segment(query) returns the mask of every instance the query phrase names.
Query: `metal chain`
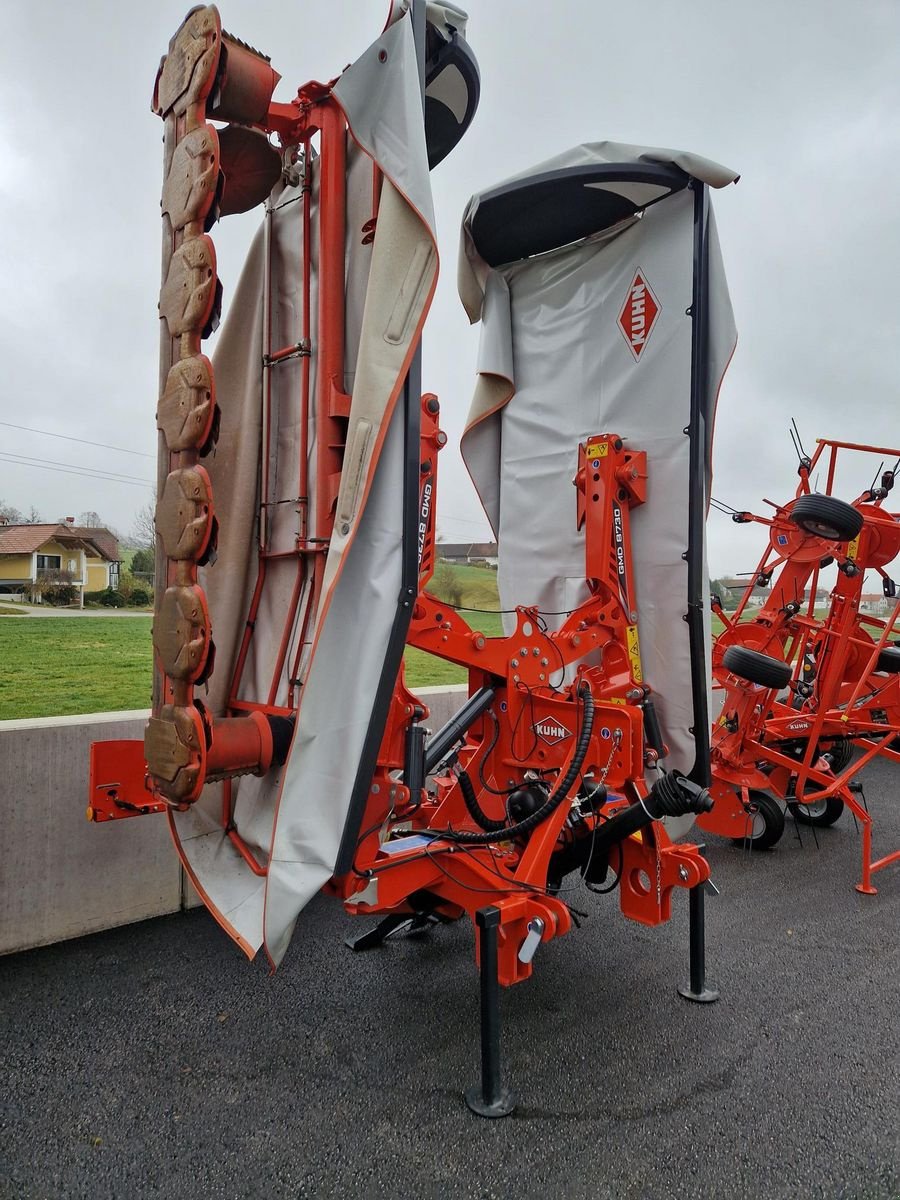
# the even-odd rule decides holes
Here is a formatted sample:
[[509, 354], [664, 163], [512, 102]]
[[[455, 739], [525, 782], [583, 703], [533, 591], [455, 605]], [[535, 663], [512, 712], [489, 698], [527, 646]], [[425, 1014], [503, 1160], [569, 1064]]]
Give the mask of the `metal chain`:
[[604, 784], [610, 769], [616, 752], [622, 740], [622, 730], [618, 728], [614, 731], [610, 753], [607, 762], [600, 772], [599, 784]]
[[658, 910], [661, 910], [661, 855], [658, 834], [654, 833], [654, 838], [656, 850], [656, 897]]

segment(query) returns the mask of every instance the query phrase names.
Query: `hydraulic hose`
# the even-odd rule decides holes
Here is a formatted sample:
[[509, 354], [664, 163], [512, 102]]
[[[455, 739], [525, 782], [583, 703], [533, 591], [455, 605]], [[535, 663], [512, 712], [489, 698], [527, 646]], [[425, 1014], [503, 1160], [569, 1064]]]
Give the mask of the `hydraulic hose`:
[[[528, 817], [511, 826], [500, 824], [496, 830], [487, 830], [481, 833], [466, 831], [442, 831], [441, 836], [454, 841], [469, 844], [486, 844], [526, 835], [548, 818], [565, 799], [579, 775], [589, 747], [594, 717], [594, 704], [589, 685], [584, 681], [579, 688], [578, 694], [584, 704], [584, 718], [570, 765], [565, 775], [543, 805]], [[474, 819], [479, 820], [469, 807], [464, 785], [461, 780], [461, 789], [468, 808]]]
[[597, 827], [592, 839], [592, 853], [600, 856], [604, 850], [650, 824], [654, 820], [667, 816], [675, 817], [708, 812], [713, 808], [713, 801], [708, 790], [695, 783], [677, 771], [672, 771], [660, 776], [654, 784], [648, 796], [618, 812]]
[[505, 822], [501, 820], [495, 820], [487, 816], [480, 806], [469, 775], [464, 770], [460, 770], [457, 777], [466, 807], [471, 817], [481, 829], [490, 832], [494, 832], [505, 828]]

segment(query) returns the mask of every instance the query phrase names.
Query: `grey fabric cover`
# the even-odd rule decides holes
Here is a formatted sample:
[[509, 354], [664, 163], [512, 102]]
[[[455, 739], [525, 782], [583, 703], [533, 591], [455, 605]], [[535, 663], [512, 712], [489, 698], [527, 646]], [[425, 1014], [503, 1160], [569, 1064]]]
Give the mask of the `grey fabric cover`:
[[[331, 876], [400, 589], [401, 489], [397, 487], [402, 439], [396, 402], [435, 288], [437, 261], [418, 69], [409, 15], [399, 17], [343, 75], [333, 91], [346, 114], [354, 142], [348, 142], [346, 390], [353, 396], [338, 504], [339, 518], [327, 555], [324, 591], [301, 667], [302, 692], [295, 736], [286, 766], [259, 779], [247, 777], [237, 781], [236, 826], [269, 871], [262, 878], [248, 868], [221, 831], [219, 786], [208, 787], [196, 806], [171, 816], [173, 835], [191, 879], [220, 923], [251, 957], [264, 945], [274, 965], [283, 957], [300, 910]], [[218, 657], [209, 699], [214, 714], [222, 710], [256, 575], [255, 552], [262, 390], [264, 239], [260, 234], [251, 250], [214, 357], [223, 431], [211, 471], [223, 527], [218, 561], [205, 572]], [[297, 425], [300, 365], [296, 359], [273, 372], [272, 452], [268, 471], [272, 550], [291, 550], [297, 531], [299, 429]], [[312, 258], [314, 294], [318, 246], [303, 247], [300, 190], [278, 190], [272, 199], [272, 346], [300, 340], [302, 255]], [[296, 563], [287, 559], [271, 564], [240, 696], [265, 700], [296, 573]], [[363, 246], [358, 232], [371, 215], [373, 161], [385, 175], [374, 244]], [[315, 427], [311, 418], [309, 463], [314, 471]], [[313, 311], [313, 388], [316, 369], [316, 315]], [[299, 634], [294, 628], [289, 663]]]
[[[478, 383], [462, 445], [463, 455], [498, 540], [501, 609], [529, 603], [553, 615], [569, 611], [586, 597], [583, 532], [576, 531], [575, 476], [578, 444], [591, 434], [614, 433], [648, 454], [648, 501], [631, 512], [639, 632], [645, 681], [652, 686], [670, 755], [665, 765], [687, 771], [694, 765], [693, 710], [687, 606], [687, 566], [683, 558], [688, 536], [689, 440], [684, 433], [690, 415], [693, 249], [693, 192], [684, 189], [602, 236], [493, 270], [479, 258], [469, 228], [479, 197], [468, 205], [460, 247], [460, 293], [471, 317], [482, 321]], [[710, 369], [706, 384], [711, 412], [737, 339], [714, 224], [710, 218]], [[554, 165], [577, 165], [585, 159], [630, 162], [647, 158], [674, 161], [700, 178], [721, 184], [735, 178], [733, 173], [690, 155], [603, 143], [551, 159]], [[638, 358], [617, 323], [638, 270], [651, 289], [660, 310]], [[679, 837], [691, 822], [672, 823], [671, 833]], [[548, 625], [558, 627], [565, 618], [548, 614]]]

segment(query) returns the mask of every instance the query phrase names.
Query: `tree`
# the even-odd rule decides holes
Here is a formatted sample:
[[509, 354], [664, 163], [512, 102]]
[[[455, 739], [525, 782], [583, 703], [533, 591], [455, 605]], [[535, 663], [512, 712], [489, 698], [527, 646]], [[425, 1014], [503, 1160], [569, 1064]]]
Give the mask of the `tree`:
[[727, 609], [731, 609], [737, 606], [731, 591], [721, 579], [709, 580], [710, 592], [712, 596], [718, 596], [721, 607]]
[[42, 519], [41, 515], [34, 505], [32, 505], [29, 510], [27, 517], [23, 518], [23, 523], [32, 525], [42, 523]]
[[136, 575], [153, 575], [155, 570], [155, 558], [154, 551], [149, 548], [141, 548], [134, 552], [131, 563], [131, 572]]
[[463, 587], [459, 574], [451, 564], [446, 562], [440, 562], [436, 568], [429, 584], [429, 591], [447, 604], [456, 607], [461, 607], [463, 600]]
[[78, 525], [85, 528], [107, 528], [106, 524], [99, 514], [94, 509], [80, 513], [78, 520]]
[[156, 532], [155, 521], [155, 501], [149, 501], [137, 512], [133, 527], [133, 540], [143, 547], [148, 547], [152, 552], [155, 547]]
[[0, 499], [0, 517], [5, 518], [7, 523], [12, 524], [18, 524], [23, 523], [23, 517], [20, 511], [13, 506]]

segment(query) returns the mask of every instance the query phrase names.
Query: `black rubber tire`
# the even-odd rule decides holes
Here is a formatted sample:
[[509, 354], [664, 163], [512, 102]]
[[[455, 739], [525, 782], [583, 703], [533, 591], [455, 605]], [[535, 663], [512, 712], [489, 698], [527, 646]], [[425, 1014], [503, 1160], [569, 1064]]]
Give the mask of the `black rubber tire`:
[[823, 800], [814, 801], [809, 806], [797, 803], [788, 803], [789, 810], [795, 819], [802, 824], [820, 827], [827, 827], [833, 825], [840, 817], [844, 810], [844, 803], [836, 797], [829, 797]]
[[741, 646], [731, 646], [726, 649], [722, 661], [726, 669], [733, 674], [750, 682], [771, 688], [781, 689], [787, 685], [792, 675], [792, 666], [781, 660]]
[[863, 515], [850, 505], [834, 497], [813, 493], [800, 496], [794, 504], [789, 515], [791, 521], [805, 532], [828, 541], [850, 541], [858, 535], [863, 525]]
[[885, 646], [880, 653], [877, 661], [876, 670], [883, 673], [894, 674], [900, 672], [900, 646], [894, 645], [889, 646]]
[[853, 755], [853, 749], [851, 741], [845, 738], [834, 741], [823, 753], [829, 763], [832, 773], [839, 776], [851, 762]]
[[780, 839], [785, 829], [785, 816], [780, 804], [766, 793], [754, 790], [749, 792], [749, 800], [755, 811], [748, 819], [752, 826], [750, 834], [746, 837], [732, 839], [735, 845], [743, 847], [749, 846], [752, 851], [763, 851], [771, 849]]

